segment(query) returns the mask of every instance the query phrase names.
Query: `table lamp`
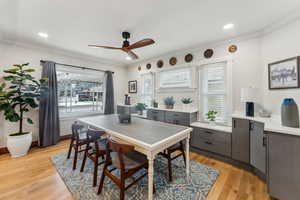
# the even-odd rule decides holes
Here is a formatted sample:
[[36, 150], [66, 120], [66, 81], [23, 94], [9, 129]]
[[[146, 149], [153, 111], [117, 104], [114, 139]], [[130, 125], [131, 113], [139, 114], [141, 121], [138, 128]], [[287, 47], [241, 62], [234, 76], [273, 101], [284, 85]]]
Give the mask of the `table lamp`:
[[248, 87], [250, 88], [242, 88], [241, 91], [241, 102], [246, 103], [246, 116], [253, 117], [254, 117], [254, 102], [255, 102], [258, 100], [256, 99], [257, 89], [255, 88]]

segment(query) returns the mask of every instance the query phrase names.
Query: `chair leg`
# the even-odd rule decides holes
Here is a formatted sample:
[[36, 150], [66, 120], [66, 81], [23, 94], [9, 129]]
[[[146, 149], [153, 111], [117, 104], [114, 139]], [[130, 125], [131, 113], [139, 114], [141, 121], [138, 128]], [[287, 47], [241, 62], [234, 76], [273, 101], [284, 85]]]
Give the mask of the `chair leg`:
[[101, 177], [99, 186], [97, 194], [99, 195], [102, 191], [105, 177], [105, 169], [106, 171], [108, 166], [106, 163], [103, 168], [102, 174]]
[[167, 156], [168, 154], [168, 169], [169, 181], [172, 182], [172, 167], [171, 160], [172, 162], [171, 158], [171, 154], [168, 152]]
[[69, 147], [67, 159], [69, 159], [71, 154], [73, 144], [74, 140], [72, 138], [69, 146]]
[[93, 186], [94, 188], [97, 184], [98, 169], [98, 155], [96, 155], [96, 160], [94, 162], [94, 167], [93, 182]]
[[121, 179], [120, 192], [120, 200], [124, 200], [125, 198], [125, 181], [122, 177]]
[[77, 165], [78, 149], [78, 146], [76, 146], [75, 149], [75, 153], [73, 163], [73, 170], [75, 170]]
[[80, 172], [83, 172], [84, 170], [85, 165], [88, 152], [88, 150], [89, 146], [87, 144], [86, 149], [84, 153], [84, 156], [81, 167]]

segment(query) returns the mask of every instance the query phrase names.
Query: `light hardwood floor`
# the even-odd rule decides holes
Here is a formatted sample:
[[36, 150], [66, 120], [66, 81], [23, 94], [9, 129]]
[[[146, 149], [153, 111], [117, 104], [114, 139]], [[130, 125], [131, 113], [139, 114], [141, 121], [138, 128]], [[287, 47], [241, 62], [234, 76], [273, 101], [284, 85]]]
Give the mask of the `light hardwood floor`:
[[[33, 148], [27, 156], [21, 158], [11, 159], [8, 154], [2, 155], [0, 157], [0, 200], [56, 200], [73, 199], [70, 193], [54, 167], [49, 157], [58, 153], [67, 151], [69, 141], [65, 140], [54, 146], [46, 148]], [[266, 192], [266, 185], [257, 177], [246, 171], [233, 166], [195, 153], [191, 153], [191, 159], [220, 170], [220, 175], [209, 194], [206, 200], [270, 200]]]

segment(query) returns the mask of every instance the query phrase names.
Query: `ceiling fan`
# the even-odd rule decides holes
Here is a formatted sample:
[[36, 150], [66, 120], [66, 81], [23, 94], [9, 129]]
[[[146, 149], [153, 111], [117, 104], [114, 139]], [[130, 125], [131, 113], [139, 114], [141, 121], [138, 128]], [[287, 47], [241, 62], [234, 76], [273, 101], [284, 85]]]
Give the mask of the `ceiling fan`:
[[128, 40], [130, 37], [130, 33], [125, 31], [126, 32], [122, 32], [122, 36], [125, 40], [124, 39], [122, 47], [112, 47], [108, 46], [92, 45], [87, 45], [91, 47], [102, 48], [116, 50], [121, 50], [127, 53], [129, 57], [127, 57], [133, 60], [136, 59], [140, 58], [132, 51], [134, 49], [143, 47], [154, 44], [156, 42], [152, 39], [144, 39], [137, 42], [133, 44], [130, 44]]

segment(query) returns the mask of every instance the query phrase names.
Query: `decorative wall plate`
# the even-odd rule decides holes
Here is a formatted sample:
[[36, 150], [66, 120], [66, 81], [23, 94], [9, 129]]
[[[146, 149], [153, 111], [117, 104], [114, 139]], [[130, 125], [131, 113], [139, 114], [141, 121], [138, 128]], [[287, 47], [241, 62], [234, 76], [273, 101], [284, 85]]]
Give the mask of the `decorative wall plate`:
[[148, 70], [151, 69], [151, 64], [149, 62], [146, 66], [146, 67]]
[[139, 66], [138, 69], [138, 71], [141, 71], [141, 66]]
[[231, 53], [235, 53], [237, 50], [237, 46], [235, 45], [231, 45], [230, 47], [229, 45], [228, 51]]
[[157, 67], [160, 68], [162, 68], [164, 64], [162, 60], [159, 60], [157, 63]]
[[175, 66], [177, 62], [177, 58], [176, 57], [172, 57], [171, 59], [170, 57], [169, 64], [173, 66], [174, 64]]
[[212, 57], [214, 52], [213, 51], [212, 49], [207, 49], [206, 51], [205, 49], [204, 56], [206, 58], [211, 58]]
[[191, 54], [187, 54], [185, 57], [185, 62], [189, 63], [190, 62], [193, 60], [193, 55]]

